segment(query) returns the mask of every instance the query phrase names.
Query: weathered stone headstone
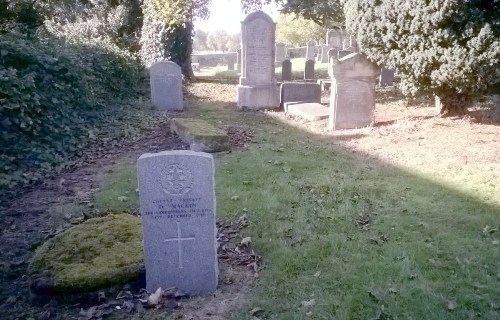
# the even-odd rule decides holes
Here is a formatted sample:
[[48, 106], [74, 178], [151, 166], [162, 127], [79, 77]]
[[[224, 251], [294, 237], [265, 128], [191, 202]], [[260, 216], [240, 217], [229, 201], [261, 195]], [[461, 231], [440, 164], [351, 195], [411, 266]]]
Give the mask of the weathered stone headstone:
[[287, 49], [285, 45], [281, 43], [276, 43], [275, 50], [275, 63], [278, 65], [282, 63], [286, 58], [286, 51]]
[[329, 30], [327, 33], [327, 43], [330, 48], [334, 48], [340, 50], [342, 50], [342, 41], [343, 39], [342, 32], [337, 30]]
[[141, 155], [137, 164], [141, 215], [143, 226], [144, 248], [146, 275], [146, 287], [149, 292], [154, 292], [160, 287], [164, 289], [174, 287], [185, 293], [192, 294], [201, 294], [215, 291], [217, 286], [218, 271], [216, 245], [214, 166], [212, 154], [190, 151], [165, 151], [158, 153], [149, 153]]
[[381, 72], [379, 80], [379, 85], [380, 87], [393, 86], [394, 78], [394, 70], [383, 67], [381, 68]]
[[328, 51], [329, 49], [327, 45], [322, 45], [321, 50], [321, 63], [327, 63], [328, 61]]
[[254, 109], [275, 108], [279, 106], [279, 93], [276, 85], [275, 72], [275, 24], [270, 16], [261, 11], [255, 11], [247, 16], [242, 23], [242, 67], [240, 80], [237, 89], [237, 106], [240, 110], [245, 108]]
[[333, 49], [329, 49], [327, 53], [328, 57], [328, 74], [331, 78], [332, 76], [332, 69], [333, 65], [337, 62], [338, 51], [339, 50], [331, 48]]
[[314, 60], [315, 56], [315, 45], [316, 45], [315, 41], [312, 41], [312, 40], [307, 43], [306, 54], [306, 60]]
[[240, 71], [241, 69], [241, 62], [242, 64], [241, 57], [241, 49], [237, 49], [237, 71]]
[[308, 60], [305, 62], [304, 75], [304, 79], [306, 80], [315, 79], [315, 61], [313, 60]]
[[284, 81], [291, 81], [292, 79], [292, 64], [290, 60], [288, 59], [287, 59], [282, 62], [282, 75], [281, 80]]
[[306, 82], [288, 82], [286, 83], [282, 83], [280, 88], [281, 92], [281, 101], [280, 99], [281, 104], [288, 102], [314, 102], [321, 103], [321, 89], [320, 85], [316, 83]]
[[150, 75], [151, 97], [153, 105], [159, 109], [169, 111], [179, 111], [183, 110], [182, 79], [181, 68], [176, 63], [169, 61], [163, 61], [152, 64], [150, 68]]
[[332, 68], [332, 74], [333, 72], [330, 102], [329, 130], [355, 128], [359, 128], [369, 126], [373, 120], [374, 106], [375, 84], [381, 70], [363, 55], [358, 53], [353, 53], [339, 60]]

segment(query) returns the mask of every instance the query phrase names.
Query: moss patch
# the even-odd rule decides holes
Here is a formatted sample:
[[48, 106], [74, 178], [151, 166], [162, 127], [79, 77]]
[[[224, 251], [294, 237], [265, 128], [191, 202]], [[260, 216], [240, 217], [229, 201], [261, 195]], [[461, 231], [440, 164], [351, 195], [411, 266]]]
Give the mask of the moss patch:
[[38, 249], [30, 262], [29, 271], [34, 293], [55, 294], [85, 292], [113, 286], [137, 279], [139, 275], [144, 269], [142, 243], [142, 230], [139, 218], [128, 214], [122, 214], [90, 219], [79, 225], [75, 226], [47, 241]]
[[190, 144], [190, 149], [195, 151], [212, 152], [224, 151], [230, 149], [230, 144], [228, 135], [222, 130], [217, 128], [205, 121], [200, 119], [178, 118], [171, 119], [171, 129], [185, 142]]

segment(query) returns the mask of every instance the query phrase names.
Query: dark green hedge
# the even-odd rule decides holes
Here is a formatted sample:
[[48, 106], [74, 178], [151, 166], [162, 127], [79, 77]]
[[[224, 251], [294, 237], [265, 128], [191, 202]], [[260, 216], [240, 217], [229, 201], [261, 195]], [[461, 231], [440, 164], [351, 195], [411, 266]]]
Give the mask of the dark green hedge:
[[136, 96], [141, 88], [139, 67], [131, 57], [110, 44], [103, 42], [91, 42], [84, 44], [69, 44], [56, 38], [30, 39], [22, 35], [11, 32], [0, 34], [0, 191], [40, 178], [36, 173], [63, 161], [72, 155], [86, 143], [94, 134], [93, 130], [109, 121], [110, 109], [120, 105], [120, 101]]

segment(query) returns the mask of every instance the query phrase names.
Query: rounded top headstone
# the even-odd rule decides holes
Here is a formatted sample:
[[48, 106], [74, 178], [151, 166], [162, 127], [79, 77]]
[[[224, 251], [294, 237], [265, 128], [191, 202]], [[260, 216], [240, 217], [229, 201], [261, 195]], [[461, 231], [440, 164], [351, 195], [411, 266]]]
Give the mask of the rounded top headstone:
[[257, 10], [247, 15], [243, 21], [240, 23], [245, 24], [247, 24], [252, 21], [256, 19], [263, 19], [270, 23], [274, 23], [273, 19], [267, 14], [264, 12], [260, 10]]

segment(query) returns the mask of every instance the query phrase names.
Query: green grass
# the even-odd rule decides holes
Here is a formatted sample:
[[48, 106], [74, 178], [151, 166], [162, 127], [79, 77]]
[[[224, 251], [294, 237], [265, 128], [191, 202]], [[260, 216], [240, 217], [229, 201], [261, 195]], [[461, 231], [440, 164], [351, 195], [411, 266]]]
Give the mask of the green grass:
[[[212, 122], [252, 128], [255, 132], [254, 143], [247, 149], [216, 155], [216, 174], [217, 212], [219, 219], [232, 220], [246, 213], [252, 223], [243, 236], [251, 236], [256, 252], [263, 257], [264, 266], [255, 289], [248, 297], [248, 302], [231, 316], [235, 319], [250, 319], [249, 311], [256, 307], [264, 309], [259, 318], [273, 319], [498, 319], [500, 311], [500, 237], [498, 232], [500, 211], [497, 194], [488, 202], [468, 190], [485, 188], [480, 179], [469, 178], [460, 188], [454, 188], [429, 166], [427, 170], [406, 170], [375, 160], [367, 155], [350, 151], [332, 142], [332, 138], [307, 133], [260, 113], [238, 112], [229, 102], [195, 102], [189, 109], [189, 116], [202, 118]], [[135, 167], [131, 165], [115, 170], [102, 190], [99, 203], [99, 207], [115, 206], [119, 195], [135, 195]], [[361, 217], [370, 219], [366, 231], [355, 223]], [[483, 173], [470, 171], [471, 178]]]
[[[258, 286], [250, 301], [235, 318], [245, 318], [251, 308], [259, 307], [264, 310], [267, 319], [302, 319], [308, 315], [314, 319], [374, 319], [388, 317], [403, 319], [462, 319], [471, 317], [498, 318], [498, 298], [500, 294], [500, 253], [497, 234], [482, 233], [485, 226], [498, 227], [500, 209], [475, 200], [469, 195], [449, 189], [426, 178], [413, 175], [374, 160], [368, 161], [366, 155], [350, 153], [317, 137], [269, 120], [259, 126], [260, 142], [254, 150], [226, 155], [217, 162], [218, 214], [227, 219], [235, 219], [245, 207], [253, 226], [248, 232], [266, 264]], [[369, 216], [371, 220], [368, 230], [359, 229], [355, 222], [359, 215]], [[315, 300], [313, 307], [304, 307], [301, 302]], [[238, 201], [230, 200], [233, 195], [238, 195]]]
[[95, 195], [95, 204], [97, 209], [105, 211], [115, 212], [119, 213], [120, 212], [137, 210], [139, 207], [139, 201], [138, 194], [136, 191], [137, 180], [135, 163], [131, 163], [129, 159], [124, 159], [124, 161], [116, 165], [110, 169], [108, 175], [104, 180], [98, 191]]

